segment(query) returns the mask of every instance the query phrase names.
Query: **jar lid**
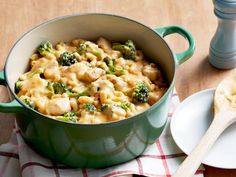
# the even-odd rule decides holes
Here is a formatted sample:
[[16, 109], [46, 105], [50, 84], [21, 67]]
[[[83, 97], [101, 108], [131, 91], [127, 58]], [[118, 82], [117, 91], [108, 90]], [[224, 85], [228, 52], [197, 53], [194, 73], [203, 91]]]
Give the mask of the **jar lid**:
[[213, 1], [215, 8], [215, 12], [217, 16], [224, 18], [235, 19], [236, 17], [236, 0], [213, 0]]

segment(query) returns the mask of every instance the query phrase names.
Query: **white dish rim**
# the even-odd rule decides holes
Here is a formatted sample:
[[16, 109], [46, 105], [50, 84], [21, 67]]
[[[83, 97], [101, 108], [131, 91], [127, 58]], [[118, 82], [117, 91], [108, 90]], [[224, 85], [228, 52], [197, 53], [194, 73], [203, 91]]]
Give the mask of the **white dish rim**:
[[[188, 151], [187, 153], [185, 146], [179, 142], [178, 141], [176, 138], [177, 138], [174, 133], [175, 129], [174, 131], [174, 122], [176, 121], [173, 121], [176, 116], [177, 116], [180, 109], [193, 99], [199, 95], [203, 94], [207, 92], [214, 92], [215, 90], [215, 88], [210, 88], [208, 89], [202, 90], [191, 95], [182, 101], [178, 106], [174, 112], [174, 113], [171, 119], [170, 125], [170, 129], [172, 137], [174, 140], [176, 144], [184, 153], [188, 155], [189, 153]], [[203, 161], [202, 163], [208, 166], [219, 168], [226, 169], [236, 169], [236, 166], [219, 165], [208, 163], [210, 162], [205, 162]]]

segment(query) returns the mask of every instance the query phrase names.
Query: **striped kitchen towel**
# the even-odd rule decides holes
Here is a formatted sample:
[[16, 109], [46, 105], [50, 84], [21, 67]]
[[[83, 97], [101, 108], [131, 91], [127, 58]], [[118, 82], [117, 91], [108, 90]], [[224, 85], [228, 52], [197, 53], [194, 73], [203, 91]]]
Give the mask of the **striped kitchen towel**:
[[[168, 117], [169, 117], [167, 126], [161, 136], [154, 144], [150, 145], [142, 155], [135, 159], [129, 162], [123, 164], [102, 169], [77, 169], [64, 166], [60, 164], [56, 164], [49, 160], [39, 155], [26, 144], [25, 143], [20, 134], [19, 130], [14, 129], [12, 136], [9, 142], [0, 146], [0, 177], [71, 177], [108, 177], [132, 174], [136, 174], [145, 176], [158, 177], [170, 177], [175, 171], [184, 159], [186, 157], [184, 153], [176, 146], [170, 133], [169, 122], [176, 107], [179, 103], [178, 95], [174, 94], [172, 100]], [[201, 167], [196, 173], [195, 177], [203, 177], [203, 168]]]

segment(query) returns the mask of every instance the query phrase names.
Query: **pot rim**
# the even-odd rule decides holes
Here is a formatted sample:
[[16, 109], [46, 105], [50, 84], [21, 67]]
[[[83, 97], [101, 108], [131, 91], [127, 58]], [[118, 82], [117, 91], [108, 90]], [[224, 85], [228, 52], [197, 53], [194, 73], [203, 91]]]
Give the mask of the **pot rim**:
[[[107, 126], [111, 126], [119, 124], [124, 124], [129, 121], [134, 121], [139, 118], [141, 117], [139, 116], [148, 112], [156, 107], [162, 103], [172, 89], [174, 85], [176, 76], [176, 66], [177, 68], [176, 59], [176, 55], [175, 55], [170, 47], [161, 35], [153, 30], [153, 29], [147, 26], [142, 23], [127, 17], [122, 16], [114, 14], [104, 13], [78, 13], [74, 14], [62, 16], [61, 16], [48, 20], [37, 25], [24, 33], [14, 44], [7, 55], [5, 65], [3, 70], [5, 78], [5, 80], [10, 91], [10, 92], [18, 102], [19, 103], [20, 103], [23, 108], [31, 111], [41, 116], [39, 117], [42, 118], [52, 121], [57, 121], [58, 123], [69, 124], [75, 126], [81, 126], [86, 127], [84, 126], [94, 127]], [[158, 101], [147, 109], [140, 113], [134, 115], [125, 119], [115, 121], [107, 122], [96, 124], [86, 124], [67, 122], [51, 118], [33, 109], [26, 106], [18, 97], [13, 90], [9, 87], [9, 83], [7, 74], [6, 69], [8, 65], [8, 61], [11, 54], [14, 49], [25, 36], [28, 35], [35, 30], [51, 23], [59, 21], [63, 19], [65, 19], [77, 16], [86, 16], [88, 15], [95, 15], [116, 17], [118, 18], [127, 20], [127, 22], [135, 23], [144, 27], [148, 30], [156, 35], [164, 41], [164, 43], [171, 53], [172, 57], [174, 61], [174, 70], [173, 77], [166, 91]]]

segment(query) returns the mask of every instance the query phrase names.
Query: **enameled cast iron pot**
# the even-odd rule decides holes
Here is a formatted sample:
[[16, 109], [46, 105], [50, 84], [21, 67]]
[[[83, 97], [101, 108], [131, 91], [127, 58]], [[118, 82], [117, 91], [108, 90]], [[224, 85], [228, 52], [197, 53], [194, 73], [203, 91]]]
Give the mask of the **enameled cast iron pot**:
[[[176, 66], [180, 64], [192, 56], [195, 46], [195, 44], [191, 34], [181, 27], [175, 26], [160, 28], [154, 30], [140, 23], [127, 18], [114, 15], [104, 14], [81, 14], [62, 17], [46, 22], [36, 27], [25, 34], [18, 40], [9, 53], [5, 66], [4, 71], [0, 72], [0, 84], [8, 86], [13, 101], [9, 103], [0, 103], [0, 111], [16, 113], [16, 120], [21, 133], [26, 142], [38, 152], [54, 161], [60, 162], [70, 166], [79, 167], [90, 167], [99, 168], [113, 165], [128, 161], [140, 155], [146, 148], [150, 144], [154, 143], [164, 129], [167, 119], [168, 109], [175, 81], [175, 74]], [[28, 68], [29, 58], [42, 41], [48, 40], [55, 44], [60, 41], [69, 41], [75, 38], [81, 38], [93, 40], [97, 39], [99, 36], [103, 36], [113, 41], [124, 41], [128, 39], [132, 39], [139, 49], [142, 49], [148, 58], [159, 65], [169, 85], [168, 90], [161, 99], [147, 110], [139, 114], [127, 119], [114, 122], [100, 124], [96, 125], [67, 123], [49, 118], [28, 107], [18, 98], [14, 92], [14, 84], [17, 80], [20, 74], [24, 73]], [[179, 54], [174, 54], [168, 45], [162, 37], [173, 33], [178, 33], [186, 38], [189, 42], [189, 46], [188, 50]]]

